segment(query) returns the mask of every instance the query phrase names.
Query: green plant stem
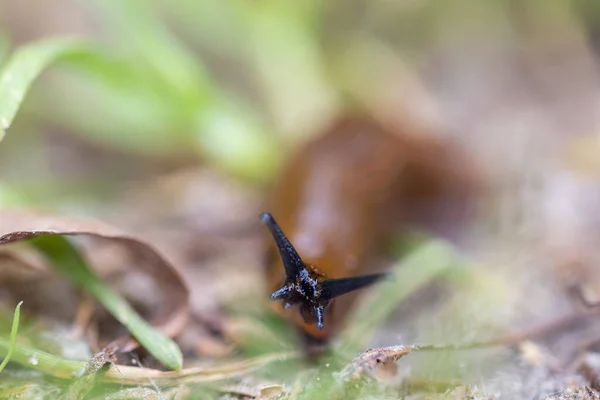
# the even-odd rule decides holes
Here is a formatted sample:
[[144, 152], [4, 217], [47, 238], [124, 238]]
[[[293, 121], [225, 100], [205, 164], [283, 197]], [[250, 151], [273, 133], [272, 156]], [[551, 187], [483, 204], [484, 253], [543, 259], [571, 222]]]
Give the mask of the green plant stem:
[[15, 348], [20, 316], [20, 308], [23, 303], [22, 301], [17, 304], [15, 309], [14, 314], [10, 335], [10, 341], [8, 349], [6, 356], [3, 361], [0, 365], [0, 372], [2, 372], [6, 365], [7, 365], [11, 358]]

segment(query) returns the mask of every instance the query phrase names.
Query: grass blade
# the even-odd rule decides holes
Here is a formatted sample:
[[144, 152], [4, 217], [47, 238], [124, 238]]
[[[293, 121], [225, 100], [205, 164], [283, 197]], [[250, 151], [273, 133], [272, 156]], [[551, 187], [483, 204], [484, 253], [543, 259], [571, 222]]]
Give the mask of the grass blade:
[[393, 278], [378, 285], [363, 302], [356, 307], [347, 324], [348, 328], [341, 335], [339, 349], [346, 353], [354, 354], [362, 349], [370, 339], [375, 331], [379, 328], [402, 301], [447, 270], [450, 266], [458, 261], [456, 253], [450, 246], [442, 242], [434, 241], [423, 245], [417, 249], [404, 260], [392, 268]]
[[[189, 111], [193, 113], [195, 109], [202, 106], [213, 94], [213, 84], [202, 62], [175, 36], [171, 33], [160, 19], [159, 11], [152, 2], [141, 0], [97, 0], [90, 2], [103, 21], [121, 42], [129, 47], [129, 51], [138, 53], [146, 63], [154, 69], [157, 74], [156, 78], [165, 82], [168, 88], [174, 90], [172, 101], [182, 101], [181, 106], [192, 107]], [[90, 4], [89, 0], [85, 2], [86, 6]]]
[[279, 152], [274, 140], [274, 136], [261, 116], [255, 111], [251, 105], [220, 85], [210, 74], [202, 59], [195, 54], [166, 28], [158, 13], [158, 9], [150, 2], [139, 0], [128, 1], [114, 0], [95, 0], [93, 3], [103, 19], [110, 26], [120, 40], [127, 44], [128, 51], [135, 52], [143, 62], [153, 67], [158, 79], [162, 80], [168, 88], [174, 89], [171, 102], [177, 104], [179, 109], [184, 111], [188, 120], [190, 132], [198, 143], [198, 148], [206, 159], [229, 173], [248, 179], [265, 182], [272, 178], [272, 172], [279, 161]]
[[[70, 379], [77, 375], [78, 371], [82, 371], [85, 366], [85, 361], [66, 360], [54, 355], [23, 344], [18, 344], [14, 349], [11, 359], [13, 362], [30, 369], [41, 371], [58, 378], [66, 379]], [[0, 337], [0, 354], [9, 354], [11, 346], [10, 341]]]
[[23, 300], [17, 304], [14, 313], [10, 336], [10, 342], [6, 356], [3, 361], [0, 365], [0, 374], [11, 359], [16, 343], [16, 339], [18, 330], [20, 315], [20, 308], [23, 302]]
[[[206, 383], [223, 381], [242, 376], [275, 363], [297, 359], [299, 354], [291, 353], [277, 353], [244, 360], [231, 362], [209, 367], [195, 367], [183, 369], [176, 371], [166, 371], [122, 365], [112, 366], [99, 378], [104, 382], [125, 385], [131, 385], [148, 386], [154, 383], [158, 385], [173, 385], [187, 382], [194, 383]], [[86, 361], [68, 360], [20, 343], [14, 350], [12, 361], [21, 365], [60, 379], [72, 379], [83, 374], [87, 365]], [[7, 354], [10, 346], [9, 341], [0, 336], [0, 354]]]
[[182, 353], [177, 344], [157, 331], [138, 315], [136, 311], [117, 293], [104, 282], [92, 273], [82, 256], [68, 240], [58, 235], [44, 235], [32, 239], [31, 243], [48, 258], [56, 269], [67, 277], [76, 285], [83, 288], [89, 292], [120, 322], [128, 329], [132, 336], [154, 356], [166, 366], [175, 370], [181, 369], [183, 361]]
[[82, 51], [84, 47], [83, 42], [74, 39], [62, 38], [44, 40], [26, 45], [17, 50], [10, 58], [0, 73], [0, 142], [3, 138], [6, 130], [10, 127], [19, 108], [32, 83], [48, 65], [62, 57]]

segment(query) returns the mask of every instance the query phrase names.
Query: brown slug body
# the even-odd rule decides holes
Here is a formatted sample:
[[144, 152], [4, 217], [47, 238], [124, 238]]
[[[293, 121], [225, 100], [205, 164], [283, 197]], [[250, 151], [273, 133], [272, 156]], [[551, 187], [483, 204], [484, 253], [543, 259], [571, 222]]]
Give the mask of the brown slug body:
[[[306, 276], [314, 276], [318, 281], [355, 277], [379, 272], [386, 266], [378, 260], [388, 244], [392, 233], [411, 223], [425, 222], [444, 204], [442, 211], [446, 217], [450, 209], [459, 218], [465, 214], [465, 206], [474, 186], [474, 178], [464, 159], [433, 139], [406, 135], [401, 132], [387, 130], [370, 118], [353, 116], [339, 120], [325, 133], [307, 144], [284, 167], [267, 205], [268, 214], [260, 216], [267, 225], [274, 217], [300, 261], [308, 266]], [[299, 329], [305, 338], [306, 351], [311, 355], [318, 354], [342, 323], [345, 315], [355, 300], [357, 292], [348, 290], [342, 296], [322, 306], [311, 302], [322, 315], [307, 312], [306, 302], [295, 297], [290, 302], [285, 299], [292, 287], [288, 267], [282, 268], [281, 249], [271, 240], [267, 254], [267, 283], [273, 299], [284, 299], [275, 305], [278, 311]], [[357, 278], [357, 289], [374, 282], [381, 276], [366, 283]], [[299, 302], [299, 309], [290, 308]]]

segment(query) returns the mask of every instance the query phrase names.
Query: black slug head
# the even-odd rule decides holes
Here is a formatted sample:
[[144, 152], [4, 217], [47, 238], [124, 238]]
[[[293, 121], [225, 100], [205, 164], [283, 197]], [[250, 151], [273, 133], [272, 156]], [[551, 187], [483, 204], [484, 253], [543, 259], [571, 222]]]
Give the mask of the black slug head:
[[318, 273], [314, 267], [304, 263], [291, 243], [285, 235], [270, 213], [262, 213], [259, 217], [269, 230], [276, 244], [284, 267], [286, 278], [283, 286], [271, 294], [271, 300], [282, 300], [285, 310], [298, 305], [300, 314], [306, 323], [316, 323], [316, 327], [320, 330], [324, 328], [324, 317], [325, 311], [335, 297], [366, 287], [389, 275], [385, 274], [378, 274], [338, 279], [328, 279], [325, 275]]

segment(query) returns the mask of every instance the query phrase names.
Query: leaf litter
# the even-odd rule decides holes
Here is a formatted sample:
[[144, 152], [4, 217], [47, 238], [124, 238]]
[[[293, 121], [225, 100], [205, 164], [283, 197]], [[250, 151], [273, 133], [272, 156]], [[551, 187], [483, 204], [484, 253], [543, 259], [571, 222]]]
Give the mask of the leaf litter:
[[[183, 328], [188, 318], [188, 291], [186, 286], [177, 271], [150, 246], [110, 226], [90, 219], [76, 218], [63, 218], [25, 211], [15, 210], [5, 210], [0, 213], [0, 244], [7, 244], [46, 235], [89, 236], [117, 241], [129, 250], [135, 260], [130, 266], [140, 269], [157, 282], [163, 293], [163, 306], [149, 322], [160, 332], [169, 338], [177, 335]], [[139, 343], [132, 339], [129, 334], [120, 338], [115, 338], [114, 346], [121, 352], [131, 351], [138, 347]]]
[[[25, 282], [39, 275], [45, 276], [48, 272], [47, 266], [40, 265], [40, 259], [21, 256], [29, 249], [21, 247], [19, 242], [49, 235], [60, 235], [76, 237], [88, 237], [97, 241], [108, 240], [113, 245], [124, 248], [135, 262], [126, 263], [155, 279], [165, 300], [160, 303], [161, 307], [150, 320], [158, 330], [167, 336], [172, 337], [180, 333], [187, 319], [188, 305], [188, 291], [178, 272], [148, 244], [111, 226], [94, 220], [81, 218], [69, 218], [21, 210], [1, 210], [0, 242], [6, 250], [2, 253], [18, 270], [22, 268], [27, 271]], [[49, 369], [47, 362], [55, 363], [58, 357], [19, 345], [15, 362], [39, 369], [47, 374], [63, 378], [80, 376], [72, 382], [66, 394], [69, 399], [83, 398], [97, 380], [137, 386], [172, 385], [177, 382], [199, 383], [235, 379], [272, 363], [296, 357], [295, 355], [273, 354], [243, 361], [210, 366], [189, 367], [173, 373], [147, 368], [114, 364], [113, 352], [128, 352], [140, 345], [127, 334], [117, 339], [112, 338], [109, 345], [94, 355], [87, 363], [73, 362], [55, 370]], [[136, 388], [114, 395], [118, 398], [134, 395]], [[33, 353], [42, 362], [30, 364]], [[155, 389], [140, 389], [139, 393], [146, 395]], [[162, 294], [154, 291], [151, 296], [157, 297]], [[106, 275], [106, 271], [98, 270], [99, 275]]]
[[[177, 383], [200, 384], [235, 379], [275, 362], [295, 359], [298, 355], [290, 354], [272, 354], [245, 362], [229, 364], [222, 367], [190, 367], [178, 372], [169, 372], [123, 365], [109, 365], [109, 359], [103, 351], [97, 353], [86, 365], [80, 364], [80, 368], [88, 370], [71, 384], [70, 391], [75, 399], [98, 378], [103, 381], [131, 385], [150, 386], [143, 389], [126, 389], [115, 395], [124, 398], [137, 396], [162, 396], [161, 392], [153, 389], [151, 385], [170, 386]], [[128, 240], [136, 240], [116, 229], [92, 220], [74, 218], [66, 218], [21, 211], [6, 212], [10, 224], [0, 224], [3, 232], [8, 232], [0, 237], [1, 243], [11, 243], [39, 235], [61, 233], [74, 236], [85, 235], [92, 237], [108, 238], [120, 247], [123, 236], [127, 239], [124, 247], [127, 248]], [[388, 387], [412, 387], [422, 390], [436, 385], [431, 382], [426, 384], [415, 379], [407, 379], [406, 370], [396, 365], [398, 360], [416, 348], [409, 346], [393, 346], [384, 348], [375, 348], [362, 353], [333, 375], [337, 384], [347, 385], [349, 381], [375, 380]], [[256, 385], [251, 392], [235, 394], [253, 398], [261, 398]], [[528, 336], [523, 334], [509, 336], [503, 340], [519, 342]], [[44, 271], [34, 262], [29, 260], [29, 269], [36, 271]], [[218, 388], [222, 393], [235, 392], [233, 386]], [[544, 329], [534, 329], [530, 336], [535, 337], [541, 333], [545, 333]], [[444, 387], [451, 387], [456, 384], [440, 382], [437, 389]], [[142, 242], [137, 249], [136, 256], [144, 246]], [[452, 389], [452, 396], [457, 395], [459, 389]], [[177, 278], [177, 272], [166, 272]], [[279, 394], [289, 393], [284, 387]], [[563, 325], [574, 318], [563, 320]], [[8, 254], [21, 254], [11, 250]], [[13, 258], [13, 262], [22, 262], [17, 258]], [[176, 278], [171, 286], [177, 286]], [[156, 271], [155, 266], [147, 270]], [[136, 264], [132, 264], [139, 268], [146, 269]], [[594, 311], [584, 315], [593, 315]], [[494, 346], [499, 343], [487, 343]], [[154, 321], [162, 319], [154, 317]]]

